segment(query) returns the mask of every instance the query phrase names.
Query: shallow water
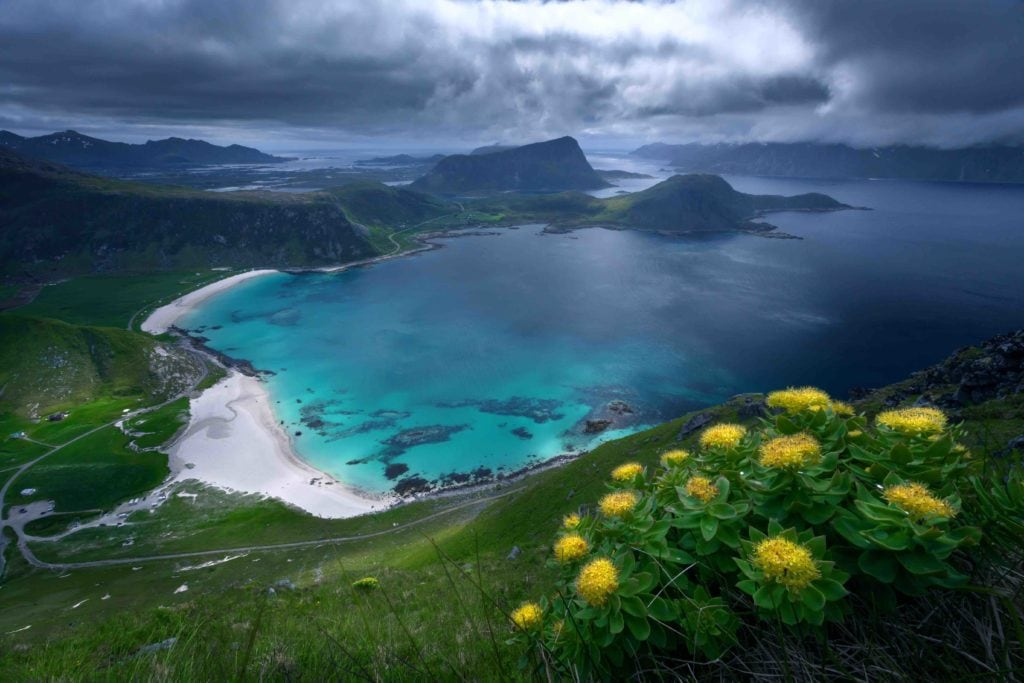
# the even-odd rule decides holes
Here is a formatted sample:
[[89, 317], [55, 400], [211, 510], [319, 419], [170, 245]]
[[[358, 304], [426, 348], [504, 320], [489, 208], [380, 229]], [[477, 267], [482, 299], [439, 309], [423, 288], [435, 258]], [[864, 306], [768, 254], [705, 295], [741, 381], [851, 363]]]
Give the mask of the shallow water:
[[[684, 240], [634, 232], [587, 229], [567, 235], [542, 235], [537, 226], [445, 241], [441, 249], [338, 274], [274, 275], [252, 280], [210, 300], [182, 323], [203, 330], [213, 347], [277, 373], [268, 382], [276, 407], [302, 457], [346, 482], [369, 491], [384, 491], [404, 477], [457, 480], [477, 468], [505, 471], [619, 435], [745, 391], [761, 391], [790, 384], [815, 383], [843, 397], [854, 386], [879, 386], [938, 360], [957, 347], [1024, 325], [1024, 187], [890, 181], [807, 181], [729, 177], [739, 190], [762, 193], [825, 192], [844, 202], [874, 209], [824, 214], [775, 214], [769, 220], [802, 241], [731, 235]], [[633, 407], [622, 428], [596, 437], [582, 433], [580, 422], [617, 398]]]

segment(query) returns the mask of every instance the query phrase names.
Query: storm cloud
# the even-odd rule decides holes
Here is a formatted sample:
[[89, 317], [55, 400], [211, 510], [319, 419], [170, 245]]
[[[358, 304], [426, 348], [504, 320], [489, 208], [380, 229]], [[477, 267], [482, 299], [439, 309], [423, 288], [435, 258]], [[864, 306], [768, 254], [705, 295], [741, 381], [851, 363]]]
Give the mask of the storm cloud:
[[24, 133], [71, 127], [119, 138], [193, 132], [217, 139], [289, 138], [328, 141], [373, 136], [438, 143], [531, 140], [565, 133], [605, 140], [827, 140], [863, 144], [918, 143], [947, 146], [1024, 140], [1024, 4], [1016, 0], [903, 0], [899, 2], [822, 0], [696, 1], [691, 2], [382, 0], [123, 0], [6, 0], [0, 13], [0, 126]]

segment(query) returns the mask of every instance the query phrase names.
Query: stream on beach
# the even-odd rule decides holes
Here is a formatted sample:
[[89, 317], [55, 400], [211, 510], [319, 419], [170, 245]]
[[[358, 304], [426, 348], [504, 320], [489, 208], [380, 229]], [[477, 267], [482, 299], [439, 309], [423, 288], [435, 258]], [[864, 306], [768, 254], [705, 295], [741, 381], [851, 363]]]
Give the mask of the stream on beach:
[[739, 393], [811, 382], [843, 398], [851, 388], [887, 384], [942, 358], [956, 348], [1024, 325], [1024, 187], [895, 181], [827, 181], [728, 177], [741, 192], [788, 194], [819, 191], [872, 211], [773, 214], [767, 220], [803, 240], [776, 240], [741, 234], [678, 239], [637, 232], [590, 229], [554, 236], [535, 226], [443, 240], [444, 248], [337, 273], [274, 274], [246, 281], [205, 301], [178, 323], [208, 338], [211, 347], [267, 371], [273, 407], [302, 459], [351, 486], [371, 492], [460, 483], [508, 473], [563, 453], [581, 450]]

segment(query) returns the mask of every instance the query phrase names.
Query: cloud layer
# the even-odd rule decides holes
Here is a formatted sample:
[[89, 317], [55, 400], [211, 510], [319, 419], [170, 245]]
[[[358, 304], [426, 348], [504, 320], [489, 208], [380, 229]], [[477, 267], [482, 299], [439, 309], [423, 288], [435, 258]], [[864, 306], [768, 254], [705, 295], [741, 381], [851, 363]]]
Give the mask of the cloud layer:
[[425, 141], [529, 140], [566, 133], [607, 140], [835, 140], [859, 144], [920, 143], [950, 146], [1024, 138], [1024, 4], [1016, 0], [903, 0], [899, 2], [823, 0], [702, 0], [689, 2], [426, 0], [6, 0], [0, 19], [0, 127], [41, 130], [70, 126], [139, 137], [167, 129], [246, 138], [277, 135], [293, 139], [350, 140], [363, 135]]

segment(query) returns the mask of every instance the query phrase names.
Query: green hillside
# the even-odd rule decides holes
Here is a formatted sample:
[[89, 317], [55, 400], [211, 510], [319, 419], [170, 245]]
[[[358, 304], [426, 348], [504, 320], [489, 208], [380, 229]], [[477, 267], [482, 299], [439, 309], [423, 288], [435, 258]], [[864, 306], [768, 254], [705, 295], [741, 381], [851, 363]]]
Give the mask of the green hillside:
[[158, 341], [147, 335], [121, 329], [74, 325], [55, 320], [5, 314], [0, 316], [0, 413], [9, 413], [23, 417], [43, 416], [59, 409], [70, 409], [103, 399], [156, 402], [179, 392], [204, 371], [201, 362], [173, 346]]
[[350, 222], [334, 197], [319, 193], [212, 193], [180, 188], [115, 181], [78, 173], [54, 164], [27, 160], [0, 148], [0, 264], [8, 278], [43, 279], [99, 271], [167, 270], [176, 268], [277, 266], [284, 267], [332, 265], [376, 255], [366, 235]]

